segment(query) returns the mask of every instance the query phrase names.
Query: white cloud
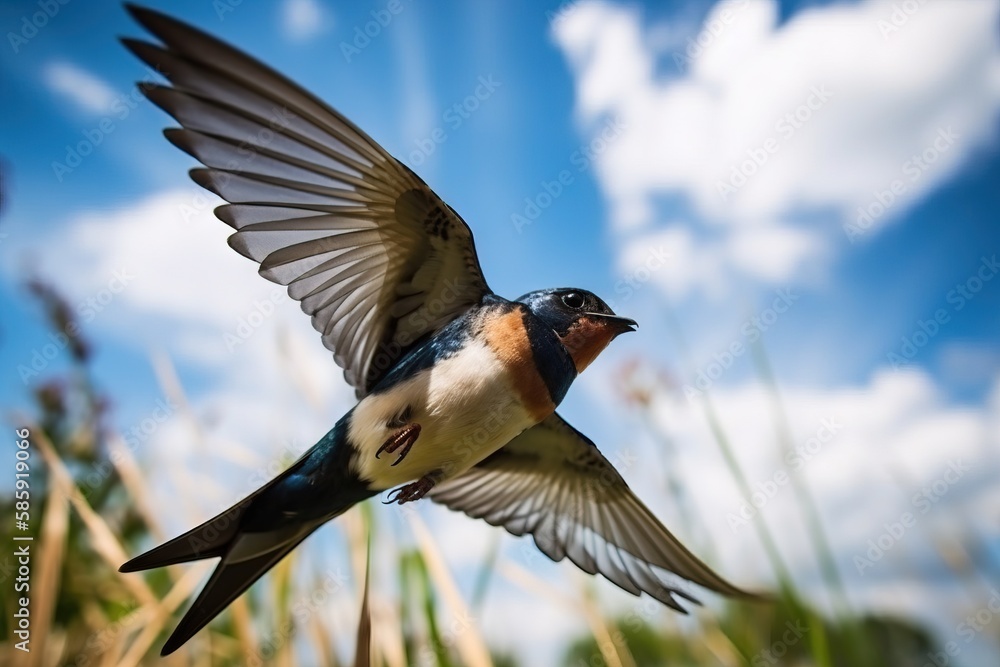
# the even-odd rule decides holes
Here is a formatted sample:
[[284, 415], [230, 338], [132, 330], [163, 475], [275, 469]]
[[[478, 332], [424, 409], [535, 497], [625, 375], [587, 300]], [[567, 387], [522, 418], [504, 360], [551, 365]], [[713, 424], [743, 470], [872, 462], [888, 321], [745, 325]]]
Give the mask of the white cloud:
[[[797, 475], [808, 487], [820, 510], [828, 540], [852, 599], [865, 608], [886, 611], [906, 611], [893, 591], [901, 587], [933, 610], [950, 603], [960, 610], [968, 603], [963, 590], [940, 591], [949, 584], [929, 574], [939, 564], [936, 548], [944, 537], [968, 544], [974, 537], [974, 517], [997, 515], [1000, 504], [994, 481], [1000, 471], [995, 453], [1000, 445], [1000, 375], [993, 378], [992, 398], [978, 407], [948, 402], [941, 388], [923, 371], [880, 369], [864, 384], [830, 388], [782, 386], [783, 401], [796, 458], [786, 459], [776, 440], [778, 431], [767, 386], [755, 381], [710, 390], [715, 412], [754, 494], [747, 509], [754, 514], [746, 522], [739, 516], [743, 498], [726, 465], [699, 402], [687, 400], [681, 393], [657, 398], [651, 410], [659, 429], [678, 449], [674, 459], [656, 443], [629, 441], [640, 462], [623, 473], [629, 483], [697, 552], [697, 536], [683, 534], [676, 507], [665, 500], [663, 475], [675, 476], [685, 490], [698, 524], [714, 544], [718, 570], [732, 580], [752, 587], [774, 577], [752, 524], [765, 520], [796, 580], [809, 591], [809, 599], [818, 604], [830, 598], [819, 583], [816, 555], [804, 523], [803, 506], [788, 476]], [[859, 571], [855, 556], [865, 557], [869, 544], [908, 511], [916, 521], [881, 557]], [[596, 409], [607, 409], [621, 419], [619, 406], [605, 394], [613, 379], [595, 372], [582, 380]], [[614, 443], [598, 443], [607, 454]]]
[[47, 65], [43, 72], [43, 79], [46, 85], [54, 92], [66, 98], [83, 111], [98, 114], [106, 114], [111, 112], [116, 96], [115, 92], [110, 85], [94, 75], [71, 63], [63, 61], [57, 61]]
[[765, 227], [741, 228], [727, 236], [726, 253], [733, 265], [747, 274], [757, 278], [763, 282], [777, 283], [800, 271], [800, 266], [807, 257], [815, 256], [820, 253], [819, 243], [816, 236], [800, 229], [789, 227], [769, 226]]
[[193, 185], [188, 188], [152, 194], [137, 202], [111, 210], [85, 211], [68, 220], [58, 232], [39, 243], [42, 269], [68, 290], [71, 298], [81, 302], [103, 290], [117, 271], [125, 273], [127, 284], [115, 297], [115, 304], [124, 304], [123, 308], [109, 308], [94, 319], [99, 326], [107, 321], [116, 326], [115, 317], [133, 320], [137, 314], [187, 322], [195, 330], [204, 327], [216, 328], [218, 343], [222, 342], [221, 332], [234, 329], [238, 320], [252, 310], [255, 301], [269, 298], [274, 290], [281, 288], [255, 276], [256, 266], [227, 247], [226, 238], [233, 230], [215, 217], [212, 210], [220, 200]]
[[721, 264], [717, 253], [710, 250], [708, 243], [700, 243], [689, 229], [678, 223], [646, 234], [636, 235], [624, 242], [618, 256], [619, 270], [626, 275], [630, 275], [636, 267], [643, 266], [652, 248], [661, 249], [668, 258], [662, 267], [649, 273], [650, 279], [669, 296], [678, 298], [698, 285], [716, 294], [723, 289], [721, 282]]
[[769, 226], [739, 228], [722, 235], [718, 230], [699, 236], [682, 222], [674, 221], [668, 225], [658, 227], [651, 231], [629, 235], [621, 244], [617, 258], [618, 268], [625, 275], [633, 275], [637, 268], [646, 265], [652, 249], [656, 248], [669, 257], [664, 264], [648, 272], [649, 279], [671, 299], [679, 300], [692, 291], [700, 290], [714, 297], [726, 296], [730, 282], [740, 274], [752, 277], [762, 282], [776, 284], [803, 270], [802, 264], [810, 256], [818, 257], [824, 254], [816, 235], [792, 226]]
[[310, 40], [318, 35], [329, 26], [329, 18], [326, 9], [316, 0], [285, 0], [281, 8], [282, 16], [282, 25], [285, 35], [290, 39], [298, 42]]
[[[7, 257], [36, 256], [37, 273], [53, 282], [75, 308], [84, 326], [128, 343], [141, 350], [154, 350], [166, 353], [179, 364], [216, 373], [217, 397], [211, 392], [204, 397], [204, 410], [233, 417], [231, 437], [257, 439], [266, 431], [262, 423], [275, 417], [272, 391], [258, 385], [261, 377], [277, 378], [314, 397], [313, 404], [326, 405], [332, 400], [347, 406], [349, 390], [331, 356], [297, 304], [286, 295], [285, 288], [258, 277], [256, 264], [230, 249], [225, 240], [233, 230], [212, 214], [218, 199], [193, 185], [186, 188], [156, 193], [112, 210], [94, 210], [74, 215], [49, 236], [5, 248]], [[3, 270], [13, 278], [22, 267], [12, 261], [3, 263]]]
[[[638, 9], [597, 2], [582, 4], [553, 26], [553, 35], [569, 62], [576, 81], [578, 115], [587, 132], [598, 132], [606, 116], [618, 117], [628, 128], [596, 161], [596, 173], [610, 203], [613, 225], [624, 236], [657, 226], [656, 201], [666, 195], [682, 195], [696, 213], [697, 223], [737, 238], [696, 242], [701, 253], [732, 261], [731, 269], [768, 283], [787, 281], [827, 246], [831, 237], [843, 243], [842, 223], [857, 223], [859, 207], [871, 207], [876, 229], [946, 180], [980, 145], [993, 139], [1000, 98], [1000, 42], [995, 29], [999, 7], [992, 2], [927, 3], [892, 32], [893, 3], [873, 1], [804, 9], [779, 26], [777, 3], [765, 0], [737, 1], [717, 4], [687, 48], [667, 53], [655, 29], [644, 29]], [[689, 280], [685, 291], [712, 286]]]

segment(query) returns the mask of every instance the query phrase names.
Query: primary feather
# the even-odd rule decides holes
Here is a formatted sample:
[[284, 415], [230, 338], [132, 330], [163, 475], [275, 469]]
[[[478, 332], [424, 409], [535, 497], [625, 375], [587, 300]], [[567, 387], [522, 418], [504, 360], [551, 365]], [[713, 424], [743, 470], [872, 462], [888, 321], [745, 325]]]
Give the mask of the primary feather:
[[367, 394], [393, 365], [418, 344], [488, 294], [468, 225], [417, 176], [338, 112], [272, 69], [202, 32], [155, 11], [129, 5], [132, 16], [163, 42], [163, 46], [125, 38], [126, 47], [172, 82], [172, 86], [144, 86], [145, 95], [181, 123], [182, 128], [167, 130], [167, 138], [208, 167], [192, 171], [192, 179], [231, 203], [216, 210], [218, 217], [238, 231], [229, 238], [231, 247], [259, 263], [261, 276], [287, 286], [289, 295], [300, 303], [360, 398]]

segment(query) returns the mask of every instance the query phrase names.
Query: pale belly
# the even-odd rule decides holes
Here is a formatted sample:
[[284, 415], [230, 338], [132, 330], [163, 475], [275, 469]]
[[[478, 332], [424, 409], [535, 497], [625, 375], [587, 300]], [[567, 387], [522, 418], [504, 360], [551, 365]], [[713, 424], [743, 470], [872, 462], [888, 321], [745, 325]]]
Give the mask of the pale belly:
[[[359, 451], [353, 463], [356, 471], [376, 489], [389, 489], [430, 474], [439, 475], [439, 480], [456, 476], [490, 455], [537, 421], [522, 404], [512, 378], [507, 369], [487, 346], [473, 343], [457, 354], [380, 395], [367, 396], [357, 405], [352, 415], [349, 436]], [[401, 427], [389, 425], [407, 410], [406, 422], [419, 424], [421, 429], [417, 439], [403, 460], [394, 466], [399, 454], [384, 452], [376, 460], [375, 453]]]

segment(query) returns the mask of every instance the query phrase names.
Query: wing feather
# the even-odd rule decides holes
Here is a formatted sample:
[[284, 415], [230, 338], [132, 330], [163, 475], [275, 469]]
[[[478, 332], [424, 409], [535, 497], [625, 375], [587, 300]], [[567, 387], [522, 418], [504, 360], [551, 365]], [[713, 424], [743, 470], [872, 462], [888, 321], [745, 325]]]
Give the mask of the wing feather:
[[531, 534], [538, 548], [556, 562], [566, 557], [587, 573], [602, 575], [624, 590], [637, 595], [644, 592], [673, 608], [685, 613], [676, 596], [698, 603], [673, 575], [677, 575], [701, 586], [726, 595], [752, 597], [752, 595], [728, 583], [688, 551], [641, 502], [593, 443], [569, 425], [556, 414], [515, 438], [503, 448], [461, 476], [438, 484], [430, 493], [432, 499], [451, 508], [504, 527], [514, 535]]
[[182, 127], [166, 130], [166, 138], [206, 166], [190, 173], [195, 182], [230, 202], [216, 209], [217, 216], [236, 230], [228, 241], [235, 250], [259, 263], [261, 276], [288, 287], [289, 295], [300, 303], [360, 398], [369, 392], [394, 364], [383, 362], [382, 354], [397, 359], [490, 293], [481, 271], [470, 228], [424, 182], [345, 117], [293, 82], [245, 54], [196, 29], [157, 12], [129, 6], [134, 17], [163, 43], [159, 45], [130, 39], [123, 41], [136, 55], [163, 75], [171, 85], [142, 85], [148, 98], [175, 118]]

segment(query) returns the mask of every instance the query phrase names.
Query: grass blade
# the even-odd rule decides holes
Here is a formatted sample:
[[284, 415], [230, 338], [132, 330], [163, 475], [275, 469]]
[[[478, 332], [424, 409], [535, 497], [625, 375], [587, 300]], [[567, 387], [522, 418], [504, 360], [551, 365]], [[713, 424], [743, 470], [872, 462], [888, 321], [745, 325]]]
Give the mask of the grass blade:
[[492, 660], [485, 643], [474, 624], [472, 615], [460, 593], [434, 541], [424, 523], [416, 513], [411, 513], [409, 517], [411, 528], [417, 540], [420, 551], [436, 587], [441, 593], [453, 616], [462, 621], [462, 631], [455, 633], [455, 645], [464, 665], [471, 667], [492, 667]]

